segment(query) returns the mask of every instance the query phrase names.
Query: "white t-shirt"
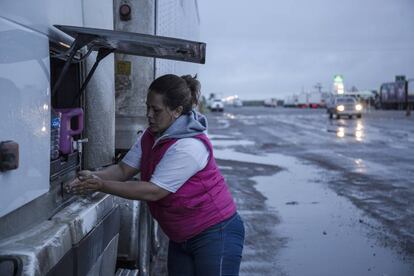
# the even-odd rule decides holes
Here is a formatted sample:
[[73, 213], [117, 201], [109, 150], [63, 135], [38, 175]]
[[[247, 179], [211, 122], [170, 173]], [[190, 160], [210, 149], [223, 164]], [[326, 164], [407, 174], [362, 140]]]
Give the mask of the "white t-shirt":
[[[181, 138], [176, 141], [165, 153], [160, 162], [158, 163], [150, 180], [151, 182], [164, 189], [174, 193], [191, 177], [206, 166], [209, 158], [209, 153], [207, 148], [202, 141], [196, 138]], [[125, 156], [122, 161], [123, 162], [131, 167], [139, 169], [142, 155], [141, 140], [141, 135], [136, 142]]]

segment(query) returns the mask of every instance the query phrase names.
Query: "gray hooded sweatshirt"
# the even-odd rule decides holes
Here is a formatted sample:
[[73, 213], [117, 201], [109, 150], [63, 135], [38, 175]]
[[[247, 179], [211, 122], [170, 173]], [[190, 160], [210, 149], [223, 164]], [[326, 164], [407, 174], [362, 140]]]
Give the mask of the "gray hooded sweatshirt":
[[[203, 115], [193, 110], [188, 113], [180, 116], [166, 131], [158, 138], [156, 140], [153, 147], [160, 141], [164, 139], [171, 138], [187, 138], [195, 136], [207, 132], [207, 119]], [[139, 139], [133, 146], [130, 150], [125, 156], [122, 161], [128, 165], [133, 167], [140, 168], [135, 165], [139, 164], [141, 156], [141, 147]]]
[[160, 137], [155, 140], [154, 146], [160, 141], [164, 139], [171, 138], [186, 138], [195, 136], [204, 133], [206, 134], [207, 128], [207, 120], [205, 116], [201, 114], [194, 110], [193, 110], [188, 113], [180, 116], [176, 120], [169, 128], [164, 131]]

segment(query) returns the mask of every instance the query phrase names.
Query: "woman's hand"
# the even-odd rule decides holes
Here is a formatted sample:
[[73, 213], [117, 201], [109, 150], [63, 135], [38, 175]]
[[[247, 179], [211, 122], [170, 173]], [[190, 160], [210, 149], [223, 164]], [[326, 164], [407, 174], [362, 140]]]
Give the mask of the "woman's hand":
[[83, 194], [96, 191], [100, 191], [102, 189], [103, 185], [103, 181], [98, 177], [88, 170], [82, 170], [84, 171], [79, 171], [77, 176], [74, 180], [69, 183], [64, 185], [64, 187], [67, 193]]
[[90, 178], [82, 181], [78, 184], [74, 185], [72, 188], [73, 192], [77, 194], [85, 194], [97, 191], [101, 191], [103, 187], [103, 180], [97, 177], [95, 178]]

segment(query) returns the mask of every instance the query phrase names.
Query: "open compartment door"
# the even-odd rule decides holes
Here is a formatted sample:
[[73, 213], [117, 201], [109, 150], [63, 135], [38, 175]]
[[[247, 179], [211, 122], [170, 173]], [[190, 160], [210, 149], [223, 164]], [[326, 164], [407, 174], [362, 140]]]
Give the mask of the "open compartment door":
[[93, 51], [98, 51], [96, 62], [88, 74], [77, 96], [78, 98], [86, 87], [100, 61], [108, 55], [112, 53], [118, 53], [149, 57], [205, 64], [206, 43], [159, 36], [143, 34], [101, 29], [59, 25], [53, 25], [58, 29], [74, 38], [73, 42], [66, 54], [67, 58], [64, 66], [59, 77], [52, 90], [52, 95], [55, 95], [77, 51], [87, 45], [88, 51], [87, 56]]
[[205, 54], [206, 44], [199, 42], [173, 38], [135, 33], [125, 32], [110, 30], [80, 27], [59, 25], [54, 26], [74, 38], [79, 41], [84, 41], [82, 47], [86, 45], [94, 50], [97, 50], [105, 48], [113, 52], [141, 56], [166, 59], [205, 64]]

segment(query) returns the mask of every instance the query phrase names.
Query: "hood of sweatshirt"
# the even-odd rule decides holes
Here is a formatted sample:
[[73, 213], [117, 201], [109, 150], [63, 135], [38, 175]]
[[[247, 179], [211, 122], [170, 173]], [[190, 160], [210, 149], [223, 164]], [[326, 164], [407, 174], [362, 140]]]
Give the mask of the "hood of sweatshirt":
[[163, 132], [163, 133], [160, 137], [156, 139], [154, 146], [159, 142], [165, 139], [176, 138], [186, 138], [195, 136], [206, 132], [207, 128], [207, 120], [205, 116], [201, 114], [194, 110], [193, 110], [188, 113], [184, 114], [177, 118], [171, 126]]

